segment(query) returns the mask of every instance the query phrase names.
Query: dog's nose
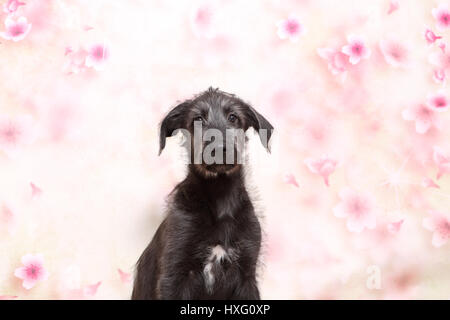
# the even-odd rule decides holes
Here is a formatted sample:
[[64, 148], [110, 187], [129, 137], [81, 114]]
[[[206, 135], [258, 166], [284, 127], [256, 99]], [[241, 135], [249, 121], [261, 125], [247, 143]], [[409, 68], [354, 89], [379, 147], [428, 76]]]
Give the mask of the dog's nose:
[[222, 153], [225, 157], [226, 153], [226, 148], [223, 144], [219, 144], [215, 146], [211, 153], [211, 154], [213, 157], [216, 156], [216, 150], [219, 154]]

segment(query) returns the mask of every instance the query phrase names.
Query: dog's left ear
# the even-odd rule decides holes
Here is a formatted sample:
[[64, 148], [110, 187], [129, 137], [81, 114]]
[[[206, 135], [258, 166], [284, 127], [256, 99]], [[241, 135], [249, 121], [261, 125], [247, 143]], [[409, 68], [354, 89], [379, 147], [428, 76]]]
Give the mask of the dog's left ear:
[[159, 156], [164, 149], [166, 141], [166, 138], [174, 135], [176, 130], [179, 129], [185, 128], [185, 117], [187, 112], [190, 105], [190, 101], [185, 101], [172, 109], [161, 122], [160, 131], [160, 141]]
[[270, 154], [270, 149], [269, 142], [274, 129], [268, 120], [259, 113], [252, 107], [246, 104], [247, 114], [247, 124], [248, 126], [244, 129], [248, 129], [248, 127], [253, 127], [258, 134], [263, 145], [267, 150]]

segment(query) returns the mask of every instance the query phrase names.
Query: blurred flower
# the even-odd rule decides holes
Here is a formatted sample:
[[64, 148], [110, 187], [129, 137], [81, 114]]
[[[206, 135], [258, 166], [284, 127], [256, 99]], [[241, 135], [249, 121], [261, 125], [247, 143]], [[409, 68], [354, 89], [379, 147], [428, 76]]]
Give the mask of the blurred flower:
[[339, 218], [347, 218], [347, 227], [350, 232], [362, 232], [365, 228], [374, 229], [376, 226], [375, 199], [369, 194], [360, 194], [350, 188], [347, 187], [340, 191], [339, 195], [341, 202], [333, 208], [334, 215]]
[[83, 288], [83, 292], [85, 296], [94, 296], [97, 292], [98, 289], [102, 282], [100, 281], [96, 283], [91, 285], [87, 285], [87, 286]]
[[433, 232], [432, 245], [436, 247], [440, 247], [444, 245], [450, 238], [450, 220], [444, 214], [434, 211], [429, 211], [430, 217], [424, 218], [423, 221], [423, 226], [428, 230]]
[[446, 44], [441, 42], [442, 43], [439, 43], [438, 47], [441, 49], [442, 53], [445, 53], [446, 49]]
[[28, 254], [23, 256], [21, 260], [23, 264], [23, 266], [16, 269], [14, 273], [15, 276], [23, 280], [22, 284], [24, 288], [28, 290], [35, 286], [36, 282], [48, 280], [47, 279], [49, 275], [43, 265], [44, 261], [43, 256], [40, 254], [32, 255], [34, 254]]
[[447, 71], [450, 70], [450, 52], [448, 53], [444, 51], [440, 50], [442, 51], [437, 51], [430, 54], [429, 57], [429, 62], [433, 65], [439, 68], [439, 69]]
[[441, 91], [434, 95], [428, 95], [427, 100], [427, 104], [430, 108], [439, 112], [447, 110], [449, 106], [449, 102], [447, 97], [446, 96], [443, 92], [444, 91]]
[[131, 282], [131, 274], [125, 272], [120, 269], [118, 269], [118, 271], [120, 278], [123, 283], [127, 283]]
[[25, 37], [29, 32], [31, 29], [32, 24], [28, 22], [26, 17], [19, 17], [16, 21], [10, 16], [8, 16], [5, 20], [6, 31], [0, 33], [0, 36], [7, 40], [11, 40], [15, 42], [19, 41], [25, 38]]
[[197, 37], [212, 38], [216, 35], [216, 31], [214, 27], [214, 10], [209, 4], [205, 4], [195, 9], [191, 14], [190, 19], [191, 27], [194, 33]]
[[303, 26], [296, 17], [292, 16], [291, 15], [288, 19], [282, 20], [276, 23], [277, 27], [278, 28], [277, 33], [280, 39], [288, 39], [292, 42], [296, 42], [302, 34], [304, 34], [305, 30]]
[[9, 14], [13, 13], [21, 6], [26, 5], [26, 3], [16, 0], [8, 0], [5, 4], [4, 2], [3, 8], [4, 12]]
[[88, 67], [92, 67], [97, 70], [101, 70], [103, 68], [104, 62], [108, 59], [109, 55], [109, 51], [107, 47], [105, 45], [101, 44], [96, 44], [91, 47], [88, 51], [87, 57], [86, 58], [85, 65]]
[[13, 156], [20, 146], [31, 142], [33, 137], [32, 134], [32, 120], [31, 116], [27, 115], [23, 116], [19, 116], [13, 119], [5, 116], [0, 116], [0, 150], [4, 151], [8, 156]]
[[362, 59], [367, 59], [369, 58], [371, 54], [371, 50], [365, 45], [365, 43], [364, 39], [355, 35], [349, 35], [347, 38], [348, 44], [344, 46], [343, 47], [341, 51], [348, 56], [349, 56], [349, 62], [352, 64], [356, 64]]
[[392, 40], [381, 40], [379, 44], [380, 49], [387, 63], [394, 67], [405, 67], [408, 61], [408, 52], [407, 48], [400, 43], [396, 41]]
[[0, 300], [10, 300], [15, 299], [19, 296], [5, 295], [0, 295]]
[[286, 174], [283, 179], [283, 181], [287, 184], [291, 184], [297, 187], [298, 188], [299, 186], [294, 175], [292, 174]]
[[10, 235], [12, 235], [15, 233], [16, 221], [14, 213], [14, 211], [10, 205], [5, 203], [3, 203], [0, 207], [0, 225], [4, 226]]
[[433, 159], [435, 163], [438, 167], [437, 179], [441, 178], [443, 174], [450, 173], [450, 155], [449, 157], [442, 148], [436, 146], [434, 147], [433, 148]]
[[417, 133], [422, 134], [426, 133], [433, 126], [439, 129], [440, 123], [437, 117], [436, 112], [427, 105], [423, 104], [418, 104], [410, 108], [403, 110], [402, 115], [403, 119], [409, 121], [415, 121], [415, 128]]
[[441, 39], [442, 39], [442, 36], [439, 36], [435, 35], [433, 31], [427, 28], [425, 31], [424, 36], [428, 44], [431, 44], [435, 42], [436, 40]]
[[437, 8], [433, 8], [432, 10], [432, 14], [435, 19], [436, 19], [437, 27], [442, 30], [443, 29], [450, 27], [450, 11], [447, 4], [440, 4]]
[[440, 188], [439, 185], [436, 184], [432, 179], [425, 177], [422, 181], [422, 186], [425, 188]]
[[389, 4], [389, 8], [387, 13], [390, 14], [397, 10], [398, 10], [399, 6], [399, 4], [397, 0], [391, 0]]
[[323, 156], [323, 157], [317, 159], [309, 158], [305, 159], [304, 163], [305, 163], [308, 168], [311, 172], [319, 175], [322, 176], [326, 185], [329, 186], [329, 180], [328, 178], [331, 173], [333, 173], [336, 167], [337, 163], [337, 161], [327, 156]]
[[433, 73], [433, 78], [435, 82], [441, 84], [445, 83], [446, 77], [446, 75], [445, 70], [439, 69], [435, 69]]
[[389, 223], [387, 226], [388, 230], [391, 234], [395, 234], [399, 232], [404, 221], [402, 218], [401, 220], [400, 220], [396, 222]]
[[318, 55], [322, 58], [328, 61], [328, 68], [333, 75], [341, 74], [346, 72], [349, 66], [348, 58], [347, 55], [346, 55], [339, 51], [329, 48], [318, 48], [317, 51]]
[[85, 70], [86, 68], [86, 58], [88, 54], [88, 52], [81, 48], [76, 49], [78, 50], [72, 50], [74, 49], [70, 47], [66, 47], [65, 52], [65, 56], [69, 56], [68, 57], [69, 60], [65, 64], [63, 69], [65, 73], [70, 74], [77, 74]]

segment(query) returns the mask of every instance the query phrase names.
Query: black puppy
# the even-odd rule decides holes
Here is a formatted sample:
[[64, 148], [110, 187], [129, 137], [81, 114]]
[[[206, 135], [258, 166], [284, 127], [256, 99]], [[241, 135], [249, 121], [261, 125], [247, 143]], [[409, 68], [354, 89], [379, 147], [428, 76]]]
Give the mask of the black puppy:
[[[194, 158], [198, 152], [191, 152], [187, 176], [169, 195], [167, 216], [158, 229], [151, 242], [138, 260], [132, 299], [260, 299], [256, 276], [256, 267], [261, 245], [261, 231], [260, 226], [244, 184], [244, 174], [242, 165], [236, 158], [240, 151], [236, 142], [227, 138], [226, 144], [216, 143], [212, 156], [233, 150], [232, 162], [197, 163]], [[195, 149], [196, 143], [192, 138], [196, 125], [200, 124], [203, 131], [211, 129], [224, 134], [227, 129], [246, 131], [249, 127], [253, 127], [259, 134], [264, 146], [268, 149], [268, 142], [273, 130], [272, 125], [249, 105], [233, 95], [211, 88], [192, 99], [184, 102], [172, 109], [162, 122], [160, 130], [160, 153], [164, 149], [166, 137], [173, 135], [177, 129], [183, 129], [184, 133], [191, 134], [191, 139], [187, 139], [188, 151]], [[206, 149], [208, 144], [203, 133], [200, 144]]]

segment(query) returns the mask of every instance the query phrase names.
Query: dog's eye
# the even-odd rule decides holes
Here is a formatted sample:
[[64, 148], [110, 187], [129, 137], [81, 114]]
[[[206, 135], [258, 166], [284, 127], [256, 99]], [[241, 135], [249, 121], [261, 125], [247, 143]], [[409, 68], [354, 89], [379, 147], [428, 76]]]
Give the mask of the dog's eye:
[[228, 121], [229, 121], [233, 123], [237, 120], [238, 120], [237, 116], [233, 114], [230, 114], [228, 117]]
[[194, 117], [193, 121], [195, 122], [198, 121], [203, 122], [203, 117], [199, 116], [195, 117]]

